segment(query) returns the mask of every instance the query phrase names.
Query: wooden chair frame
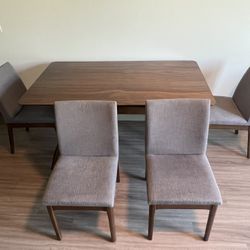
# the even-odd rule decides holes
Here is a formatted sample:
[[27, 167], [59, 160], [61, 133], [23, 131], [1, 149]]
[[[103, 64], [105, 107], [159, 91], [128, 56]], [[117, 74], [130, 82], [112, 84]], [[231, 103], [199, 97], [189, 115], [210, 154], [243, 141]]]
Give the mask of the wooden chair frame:
[[8, 130], [9, 142], [10, 146], [10, 150], [11, 154], [14, 154], [15, 152], [14, 136], [13, 129], [16, 128], [26, 128], [26, 131], [29, 131], [29, 128], [44, 128], [46, 127], [51, 128], [55, 128], [55, 124], [53, 123], [8, 123], [7, 126]]
[[56, 234], [57, 240], [61, 240], [62, 239], [62, 235], [56, 218], [55, 211], [56, 210], [75, 210], [102, 211], [106, 211], [108, 216], [110, 230], [111, 236], [111, 242], [115, 242], [116, 240], [115, 220], [114, 217], [114, 208], [112, 207], [94, 207], [74, 206], [47, 206], [47, 208], [52, 224]]
[[217, 209], [218, 206], [216, 205], [150, 205], [149, 208], [149, 213], [148, 232], [148, 239], [151, 240], [152, 240], [153, 236], [153, 232], [154, 222], [155, 211], [158, 209], [200, 209], [209, 210], [209, 214], [207, 223], [204, 237], [203, 238], [204, 241], [208, 241], [213, 224], [215, 216]]
[[250, 158], [250, 126], [244, 126], [228, 125], [210, 125], [210, 129], [230, 129], [235, 130], [235, 134], [238, 134], [238, 131], [241, 130], [248, 130], [248, 134], [247, 151], [247, 158]]

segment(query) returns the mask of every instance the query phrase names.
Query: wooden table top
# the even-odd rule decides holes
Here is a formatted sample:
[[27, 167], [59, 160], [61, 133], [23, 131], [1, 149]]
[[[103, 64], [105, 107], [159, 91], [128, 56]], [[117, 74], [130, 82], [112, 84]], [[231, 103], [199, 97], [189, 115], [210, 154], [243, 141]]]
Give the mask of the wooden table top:
[[215, 100], [203, 76], [197, 63], [193, 61], [112, 61], [108, 62], [52, 62], [19, 101], [21, 105], [53, 105], [55, 101], [64, 100], [116, 100], [119, 106], [144, 106], [146, 100], [151, 99], [196, 98], [205, 98], [210, 99], [213, 105]]

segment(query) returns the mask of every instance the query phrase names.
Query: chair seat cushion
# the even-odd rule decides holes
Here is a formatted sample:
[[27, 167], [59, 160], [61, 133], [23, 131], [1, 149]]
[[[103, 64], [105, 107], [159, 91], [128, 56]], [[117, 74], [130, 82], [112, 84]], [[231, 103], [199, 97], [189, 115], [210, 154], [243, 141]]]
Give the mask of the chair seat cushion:
[[209, 163], [205, 155], [148, 155], [146, 159], [147, 161], [147, 175], [148, 197], [148, 201], [150, 205], [218, 205], [222, 203], [221, 195]]
[[216, 102], [215, 106], [211, 106], [210, 120], [210, 124], [215, 125], [239, 125], [239, 126], [243, 125], [247, 126], [248, 124], [247, 120], [244, 119], [231, 97], [215, 96]]
[[60, 156], [50, 177], [43, 200], [44, 205], [49, 206], [87, 206], [110, 207], [114, 206], [115, 189], [117, 172], [118, 161], [117, 157], [90, 157], [68, 156]]
[[34, 123], [32, 124], [41, 123], [49, 123], [54, 124], [55, 122], [54, 107], [52, 106], [23, 106], [21, 110], [18, 112], [16, 116], [10, 119], [9, 123], [30, 123], [28, 124]]

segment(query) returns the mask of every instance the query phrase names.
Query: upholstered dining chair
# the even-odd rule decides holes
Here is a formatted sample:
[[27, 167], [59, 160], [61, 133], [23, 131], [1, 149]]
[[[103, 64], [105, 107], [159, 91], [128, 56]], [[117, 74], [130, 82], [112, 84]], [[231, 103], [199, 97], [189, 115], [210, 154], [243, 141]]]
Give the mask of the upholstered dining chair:
[[237, 135], [238, 130], [248, 130], [247, 154], [247, 158], [250, 158], [250, 67], [248, 69], [239, 83], [233, 95], [233, 97], [215, 96], [216, 102], [215, 106], [211, 106], [210, 128], [221, 128], [234, 129]]
[[210, 233], [217, 208], [222, 202], [221, 195], [206, 154], [208, 132], [209, 116], [209, 100], [199, 100], [177, 99], [175, 100], [149, 100], [146, 104], [146, 117], [147, 121], [146, 138], [146, 167], [149, 210], [148, 239], [152, 240], [153, 235], [154, 217], [156, 209], [204, 209], [209, 210], [209, 215], [205, 233], [203, 240], [207, 241]]
[[13, 128], [26, 128], [26, 130], [31, 127], [55, 127], [54, 111], [53, 107], [47, 106], [22, 106], [18, 104], [20, 97], [27, 91], [22, 81], [10, 63], [7, 62], [0, 67], [0, 112], [3, 117], [8, 129], [9, 140], [10, 146], [10, 150], [12, 154], [15, 152]]
[[62, 238], [54, 211], [57, 210], [94, 210], [106, 211], [108, 216], [111, 234], [111, 241], [114, 242], [116, 238], [114, 219], [114, 205], [116, 181], [118, 164], [118, 142], [117, 107], [116, 102], [106, 101], [61, 101], [55, 103], [56, 124], [58, 137], [58, 145], [60, 154], [50, 177], [43, 199], [43, 204], [47, 207], [58, 241]]

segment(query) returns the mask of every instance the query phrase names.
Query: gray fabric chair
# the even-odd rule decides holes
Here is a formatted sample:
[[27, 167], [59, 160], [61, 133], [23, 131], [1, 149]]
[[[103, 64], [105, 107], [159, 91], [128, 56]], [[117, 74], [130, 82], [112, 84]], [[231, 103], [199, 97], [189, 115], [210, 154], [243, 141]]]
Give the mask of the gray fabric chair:
[[217, 207], [222, 203], [221, 195], [208, 160], [206, 155], [209, 119], [209, 106], [210, 102], [207, 100], [197, 100], [179, 99], [177, 100], [157, 100], [147, 101], [146, 106], [146, 117], [147, 121], [146, 138], [146, 171], [149, 211], [149, 220], [148, 237], [151, 241], [153, 235], [154, 215], [156, 209], [206, 209], [210, 210], [204, 240], [208, 240], [212, 226]]
[[235, 129], [235, 132], [238, 133], [238, 130], [243, 130], [247, 129], [248, 131], [247, 155], [248, 159], [250, 156], [250, 67], [246, 72], [238, 85], [234, 93], [233, 97], [215, 96], [216, 101], [215, 105], [211, 107], [210, 128], [222, 128]]
[[20, 97], [27, 91], [22, 81], [19, 77], [10, 63], [4, 63], [0, 68], [0, 111], [8, 128], [9, 140], [10, 144], [11, 154], [15, 152], [13, 128], [19, 128], [23, 127], [27, 129], [27, 131], [29, 127], [55, 127], [55, 123], [54, 112], [53, 107], [47, 106], [22, 106], [18, 104]]
[[55, 103], [56, 122], [58, 138], [58, 145], [60, 154], [49, 180], [43, 199], [43, 203], [47, 208], [58, 239], [61, 240], [61, 235], [54, 212], [56, 210], [73, 210], [77, 209], [106, 211], [108, 215], [111, 233], [111, 242], [116, 240], [114, 220], [114, 204], [115, 192], [118, 164], [118, 142], [117, 107], [116, 102], [102, 101], [63, 101]]

